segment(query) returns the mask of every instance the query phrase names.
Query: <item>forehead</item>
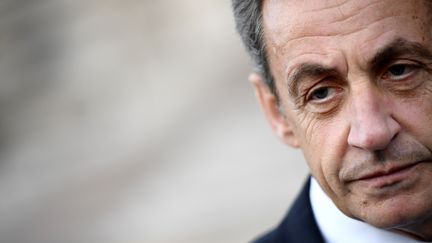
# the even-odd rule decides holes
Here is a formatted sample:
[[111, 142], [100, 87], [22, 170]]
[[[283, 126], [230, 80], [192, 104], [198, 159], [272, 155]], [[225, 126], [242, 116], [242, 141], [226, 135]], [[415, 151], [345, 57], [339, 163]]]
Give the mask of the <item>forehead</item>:
[[[404, 35], [425, 39], [419, 32], [419, 26], [427, 26], [428, 12], [425, 7], [426, 0], [348, 0], [344, 1], [330, 0], [310, 0], [306, 1], [290, 0], [265, 0], [263, 6], [263, 21], [265, 41], [269, 52], [284, 51], [294, 51], [307, 52], [308, 43], [313, 43], [314, 48], [322, 49], [331, 45], [341, 47], [345, 42], [349, 45], [357, 45], [357, 49], [363, 46], [370, 48], [370, 43], [387, 36]], [[422, 40], [412, 40], [418, 42]]]

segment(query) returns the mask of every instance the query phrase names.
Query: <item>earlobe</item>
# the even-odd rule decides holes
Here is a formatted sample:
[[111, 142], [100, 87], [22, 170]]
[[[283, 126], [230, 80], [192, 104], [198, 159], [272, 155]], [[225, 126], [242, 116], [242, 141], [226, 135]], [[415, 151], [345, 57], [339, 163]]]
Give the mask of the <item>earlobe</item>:
[[254, 73], [249, 75], [249, 80], [252, 84], [254, 88], [256, 96], [261, 107], [264, 112], [268, 122], [269, 122], [273, 131], [276, 135], [282, 142], [298, 149], [299, 143], [292, 126], [287, 119], [286, 115], [281, 112], [278, 101], [276, 97], [272, 92], [264, 81], [261, 75]]

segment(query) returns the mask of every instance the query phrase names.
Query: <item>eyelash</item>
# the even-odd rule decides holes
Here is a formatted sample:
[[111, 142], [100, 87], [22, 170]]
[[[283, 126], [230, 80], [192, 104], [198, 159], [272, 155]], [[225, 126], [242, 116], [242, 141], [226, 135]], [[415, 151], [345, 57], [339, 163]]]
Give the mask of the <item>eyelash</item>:
[[[405, 62], [400, 62], [402, 63], [394, 63], [388, 66], [385, 71], [381, 76], [381, 79], [385, 80], [387, 79], [391, 79], [390, 76], [396, 77], [392, 80], [401, 81], [409, 77], [415, 73], [420, 68], [420, 64], [409, 63]], [[403, 74], [401, 75], [397, 75], [391, 74], [391, 68], [394, 68], [399, 66], [401, 66], [408, 70]]]
[[[319, 84], [315, 85], [311, 88], [305, 91], [302, 96], [304, 101], [303, 104], [307, 104], [311, 102], [315, 102], [317, 104], [323, 104], [328, 102], [337, 95], [339, 91], [343, 91], [341, 90], [344, 89], [339, 86], [332, 84], [334, 85], [326, 85], [324, 80]], [[312, 97], [315, 93], [315, 92], [325, 88], [329, 89], [327, 97], [326, 97], [322, 99], [316, 100]]]

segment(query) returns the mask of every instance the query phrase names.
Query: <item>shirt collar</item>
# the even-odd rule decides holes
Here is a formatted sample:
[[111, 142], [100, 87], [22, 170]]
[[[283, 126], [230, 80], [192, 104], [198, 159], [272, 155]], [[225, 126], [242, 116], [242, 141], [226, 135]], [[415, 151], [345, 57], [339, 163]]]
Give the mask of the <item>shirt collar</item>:
[[344, 243], [348, 242], [353, 243], [362, 243], [366, 242], [371, 243], [380, 243], [384, 242], [401, 243], [416, 243], [421, 241], [416, 241], [392, 232], [377, 228], [363, 222], [350, 218], [341, 212], [324, 192], [319, 185], [313, 176], [311, 179], [310, 194], [311, 205], [315, 219], [326, 243]]

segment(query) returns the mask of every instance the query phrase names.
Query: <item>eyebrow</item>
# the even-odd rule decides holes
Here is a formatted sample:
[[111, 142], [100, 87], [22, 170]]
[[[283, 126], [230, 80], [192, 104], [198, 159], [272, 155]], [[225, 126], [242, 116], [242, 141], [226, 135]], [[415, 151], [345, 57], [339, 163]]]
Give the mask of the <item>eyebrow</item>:
[[[425, 59], [430, 60], [432, 65], [432, 53], [423, 45], [417, 42], [410, 41], [403, 38], [397, 38], [377, 51], [375, 55], [368, 63], [369, 70], [371, 70], [373, 75], [376, 75], [395, 58], [402, 56], [413, 56]], [[301, 64], [294, 72], [293, 74], [287, 77], [287, 85], [290, 94], [295, 98], [298, 94], [298, 87], [306, 78], [315, 78], [323, 76], [332, 76], [334, 77], [341, 76], [340, 72], [335, 68], [326, 66], [313, 62], [307, 62]]]
[[392, 61], [396, 58], [403, 56], [414, 57], [428, 60], [432, 61], [432, 54], [430, 50], [423, 45], [417, 42], [410, 41], [403, 38], [398, 38], [388, 44], [379, 50], [369, 63], [369, 68], [372, 72], [372, 74], [376, 75]]

